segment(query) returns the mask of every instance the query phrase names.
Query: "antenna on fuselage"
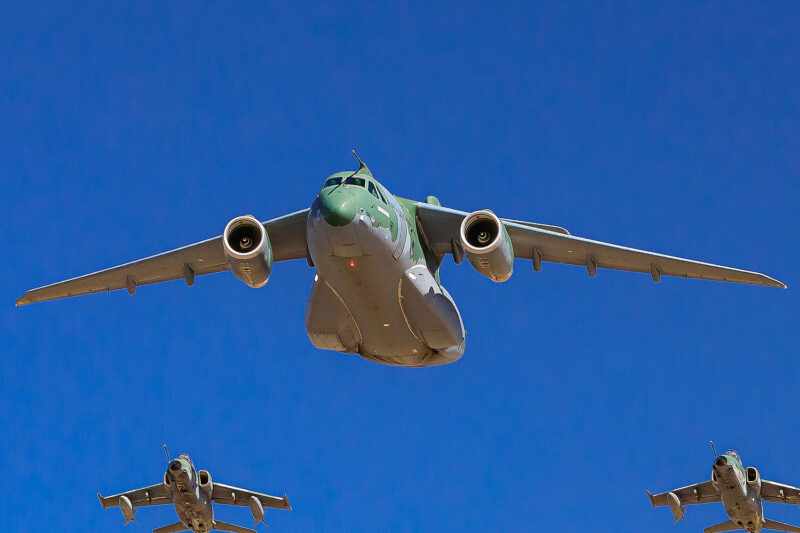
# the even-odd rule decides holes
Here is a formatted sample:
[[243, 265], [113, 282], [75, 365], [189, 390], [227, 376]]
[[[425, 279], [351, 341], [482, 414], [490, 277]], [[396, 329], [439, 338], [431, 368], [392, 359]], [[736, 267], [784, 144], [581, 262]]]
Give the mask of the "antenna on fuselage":
[[713, 441], [709, 441], [709, 445], [713, 454], [714, 454], [714, 458], [715, 460], [717, 456], [718, 458], [718, 454], [715, 445]]
[[367, 175], [372, 176], [370, 169], [360, 156], [354, 147], [351, 152], [353, 157], [359, 164], [359, 168], [355, 173], [361, 172], [363, 169]]
[[338, 184], [329, 192], [334, 193], [346, 180], [354, 176], [363, 170], [365, 170], [366, 175], [373, 176], [369, 168], [366, 164], [361, 158], [357, 152], [355, 148], [351, 149], [351, 153], [354, 158], [359, 164], [359, 168], [351, 173], [346, 177], [340, 180]]
[[166, 462], [169, 463], [170, 459], [168, 448], [166, 444], [167, 443], [162, 443], [162, 449], [164, 453]]

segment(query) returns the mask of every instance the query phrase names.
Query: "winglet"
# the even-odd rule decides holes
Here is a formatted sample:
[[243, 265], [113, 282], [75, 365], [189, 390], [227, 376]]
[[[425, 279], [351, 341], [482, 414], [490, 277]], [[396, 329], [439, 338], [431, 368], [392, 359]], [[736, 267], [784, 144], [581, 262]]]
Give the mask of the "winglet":
[[99, 502], [104, 509], [106, 508], [102, 494], [98, 491], [97, 493], [97, 497], [99, 501]]
[[654, 508], [656, 506], [654, 497], [652, 493], [648, 490], [647, 489], [646, 493], [649, 498], [651, 504]]

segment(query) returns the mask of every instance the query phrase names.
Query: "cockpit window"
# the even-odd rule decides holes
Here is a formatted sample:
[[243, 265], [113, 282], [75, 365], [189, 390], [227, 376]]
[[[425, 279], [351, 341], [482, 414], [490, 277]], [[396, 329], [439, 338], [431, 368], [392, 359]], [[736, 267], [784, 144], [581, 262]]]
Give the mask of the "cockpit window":
[[373, 182], [370, 181], [368, 185], [368, 190], [376, 199], [381, 200], [383, 200], [382, 199], [376, 187]]
[[386, 199], [383, 192], [382, 192], [381, 188], [376, 186], [378, 193], [380, 196], [383, 202], [388, 205], [389, 203]]
[[325, 183], [323, 187], [327, 187], [331, 186], [338, 185], [342, 182], [342, 177], [332, 177], [334, 178], [329, 178]]
[[365, 187], [366, 179], [357, 177], [351, 176], [347, 178], [346, 178], [344, 182], [345, 185], [353, 185], [361, 187]]

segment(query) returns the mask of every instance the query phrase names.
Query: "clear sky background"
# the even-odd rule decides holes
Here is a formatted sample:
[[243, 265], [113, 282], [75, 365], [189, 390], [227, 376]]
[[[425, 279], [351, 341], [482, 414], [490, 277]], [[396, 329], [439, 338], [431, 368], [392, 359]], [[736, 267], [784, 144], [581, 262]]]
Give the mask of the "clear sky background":
[[[291, 497], [293, 512], [267, 512], [273, 531], [600, 531], [696, 532], [725, 518], [721, 506], [694, 507], [677, 527], [666, 509], [652, 510], [644, 493], [708, 479], [712, 457], [706, 442], [737, 449], [769, 479], [800, 485], [798, 410], [798, 293], [800, 169], [800, 8], [797, 3], [708, 2], [674, 3], [576, 2], [547, 7], [415, 3], [378, 8], [377, 4], [277, 5], [249, 2], [98, 3], [7, 6], [0, 21], [0, 236], [4, 259], [0, 263], [0, 525], [7, 531], [124, 531], [120, 513], [102, 510], [94, 497], [157, 482], [165, 467], [160, 444], [188, 453], [218, 480]], [[141, 288], [133, 299], [123, 291], [15, 309], [14, 301], [24, 290], [217, 235], [231, 217], [251, 212], [263, 220], [309, 206], [327, 173], [354, 167], [348, 151], [355, 145], [388, 189], [416, 200], [435, 193], [446, 206], [468, 210], [490, 207], [502, 216], [563, 225], [577, 235], [765, 272], [790, 284], [786, 290], [667, 278], [656, 286], [647, 275], [602, 271], [591, 280], [581, 268], [546, 264], [540, 274], [520, 261], [510, 282], [497, 285], [447, 258], [442, 278], [459, 305], [468, 331], [467, 354], [456, 364], [430, 369], [398, 369], [311, 347], [302, 319], [314, 272], [302, 261], [276, 265], [268, 287], [252, 291], [227, 273], [200, 278], [192, 289], [179, 282]], [[177, 520], [171, 508], [141, 509], [127, 532], [142, 533]], [[768, 516], [800, 524], [800, 508], [767, 505]], [[219, 518], [250, 525], [248, 510], [217, 508]]]

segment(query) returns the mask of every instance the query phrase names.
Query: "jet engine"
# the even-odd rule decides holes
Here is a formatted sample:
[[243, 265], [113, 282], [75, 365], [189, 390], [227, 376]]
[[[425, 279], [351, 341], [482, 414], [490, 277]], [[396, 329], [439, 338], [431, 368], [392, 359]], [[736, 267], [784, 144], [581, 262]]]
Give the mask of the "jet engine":
[[198, 482], [200, 489], [210, 496], [213, 492], [213, 483], [211, 474], [206, 470], [200, 470], [198, 473]]
[[223, 248], [229, 267], [236, 277], [252, 288], [260, 288], [266, 284], [270, 276], [272, 263], [272, 249], [266, 229], [256, 218], [250, 215], [233, 218], [226, 226], [223, 235]]
[[760, 474], [757, 468], [751, 466], [746, 468], [746, 478], [748, 486], [754, 488], [759, 495], [760, 493], [761, 481]]
[[503, 282], [508, 280], [513, 273], [514, 251], [510, 238], [505, 227], [496, 215], [491, 210], [480, 210], [467, 215], [462, 221], [460, 229], [460, 243], [470, 262], [478, 272], [496, 282]]

